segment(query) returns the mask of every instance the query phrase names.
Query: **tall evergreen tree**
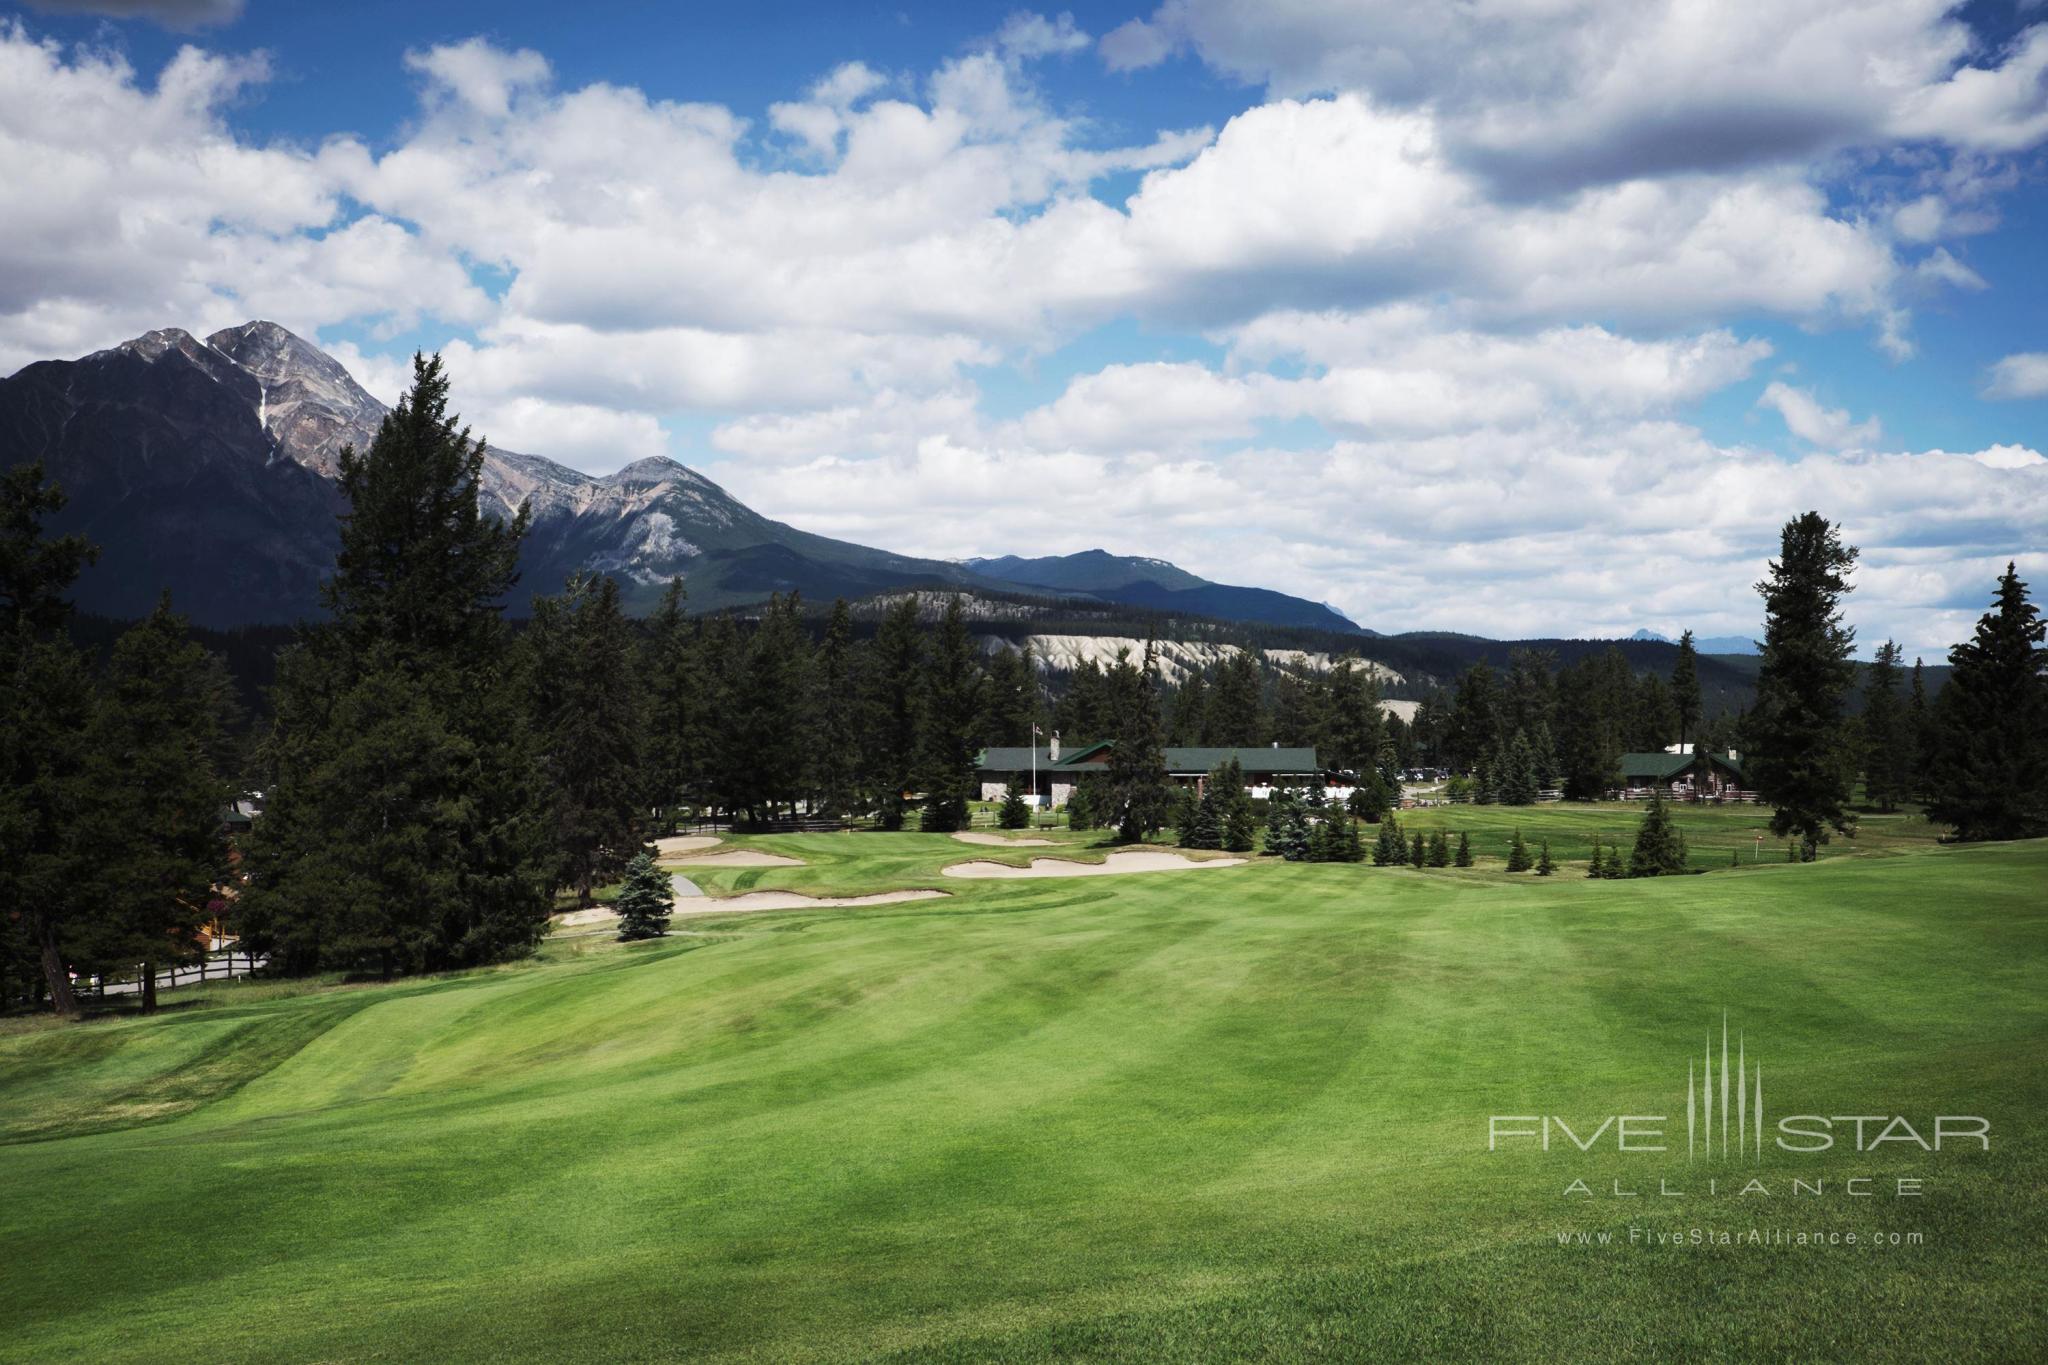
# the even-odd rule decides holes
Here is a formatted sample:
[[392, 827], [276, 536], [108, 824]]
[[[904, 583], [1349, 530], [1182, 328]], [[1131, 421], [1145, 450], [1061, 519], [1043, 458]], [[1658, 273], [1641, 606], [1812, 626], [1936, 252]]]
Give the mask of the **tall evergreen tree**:
[[813, 740], [811, 783], [822, 811], [836, 817], [848, 817], [865, 808], [861, 780], [861, 683], [848, 603], [842, 598], [835, 602], [811, 669]]
[[1911, 676], [1907, 717], [1907, 731], [1910, 748], [1909, 792], [1916, 799], [1924, 801], [1928, 796], [1939, 737], [1939, 725], [1925, 686], [1923, 661], [1916, 657]]
[[1980, 618], [1972, 639], [1957, 645], [1950, 654], [1951, 675], [1939, 698], [1940, 737], [1927, 812], [1932, 819], [1954, 826], [1957, 838], [1965, 841], [2028, 838], [2048, 834], [2048, 658], [2042, 644], [2048, 625], [2042, 621], [2012, 563], [1999, 580], [1994, 606]]
[[87, 952], [113, 968], [139, 964], [144, 1012], [156, 1006], [155, 974], [160, 968], [199, 960], [205, 952], [200, 935], [216, 885], [227, 871], [227, 849], [220, 811], [235, 796], [225, 771], [232, 754], [226, 732], [233, 708], [231, 683], [219, 661], [189, 638], [184, 620], [171, 612], [167, 595], [151, 616], [119, 637], [96, 700], [88, 740], [87, 793], [80, 832], [91, 851], [90, 893], [96, 903]]
[[1745, 763], [1761, 800], [1773, 805], [1772, 833], [1800, 836], [1804, 857], [1810, 861], [1832, 832], [1852, 832], [1855, 823], [1847, 808], [1854, 763], [1847, 734], [1845, 701], [1854, 679], [1853, 630], [1843, 625], [1840, 607], [1857, 554], [1818, 512], [1808, 512], [1783, 527], [1780, 557], [1770, 563], [1770, 576], [1757, 586], [1765, 602], [1766, 622], [1755, 709], [1748, 720], [1752, 747]]
[[1914, 749], [1898, 694], [1899, 666], [1903, 651], [1897, 643], [1889, 640], [1878, 649], [1865, 682], [1862, 722], [1863, 766], [1866, 800], [1886, 814], [1894, 810], [1910, 784]]
[[1459, 835], [1453, 862], [1456, 867], [1467, 868], [1474, 866], [1474, 857], [1472, 852], [1469, 833], [1462, 830]]
[[447, 413], [447, 380], [438, 358], [416, 358], [413, 387], [384, 419], [369, 451], [342, 450], [338, 482], [346, 503], [335, 573], [322, 588], [331, 621], [309, 629], [281, 661], [268, 759], [274, 773], [271, 798], [250, 846], [251, 888], [243, 900], [244, 940], [287, 970], [377, 967], [385, 972], [462, 966], [527, 953], [547, 930], [548, 847], [535, 746], [524, 718], [525, 689], [500, 612], [517, 576], [517, 550], [529, 524], [526, 508], [502, 523], [485, 512], [479, 494], [485, 448]]
[[1206, 743], [1233, 748], [1260, 745], [1266, 732], [1261, 671], [1258, 657], [1251, 649], [1237, 649], [1219, 665], [1215, 681], [1208, 698], [1206, 716]]
[[1681, 743], [1695, 742], [1699, 739], [1698, 728], [1703, 718], [1703, 703], [1693, 631], [1686, 628], [1679, 639], [1670, 687], [1670, 694]]
[[64, 943], [92, 908], [83, 890], [75, 830], [84, 784], [91, 696], [83, 659], [62, 632], [70, 613], [68, 593], [79, 572], [97, 553], [80, 536], [49, 538], [42, 521], [66, 505], [61, 489], [45, 482], [41, 464], [31, 463], [0, 473], [0, 905], [11, 916], [10, 937], [35, 955], [53, 1011], [71, 1017], [80, 1012], [70, 981]]
[[863, 709], [867, 748], [866, 767], [876, 795], [879, 820], [885, 829], [901, 829], [905, 819], [905, 795], [916, 786], [920, 748], [925, 646], [918, 620], [918, 604], [915, 595], [907, 595], [888, 609], [877, 631]]
[[968, 803], [975, 789], [976, 759], [982, 746], [978, 742], [983, 706], [983, 682], [976, 649], [967, 628], [961, 597], [951, 597], [934, 638], [925, 677], [920, 785], [926, 793], [920, 827], [928, 832], [948, 832], [968, 828]]
[[647, 707], [644, 767], [648, 798], [673, 829], [675, 810], [698, 797], [704, 733], [703, 682], [699, 675], [694, 631], [685, 614], [686, 592], [682, 578], [672, 578], [650, 622], [638, 669], [643, 681]]
[[1021, 650], [1006, 645], [988, 658], [985, 693], [987, 709], [980, 736], [985, 745], [1020, 746], [1032, 743], [1031, 728], [1036, 716], [1037, 685], [1028, 639]]
[[1214, 770], [1209, 780], [1206, 794], [1215, 798], [1220, 816], [1222, 835], [1221, 848], [1233, 852], [1251, 852], [1255, 847], [1256, 819], [1252, 802], [1245, 786], [1241, 762], [1232, 756]]
[[530, 633], [535, 704], [534, 729], [538, 737], [555, 847], [555, 886], [574, 890], [581, 905], [593, 905], [595, 886], [621, 873], [640, 846], [638, 827], [646, 796], [641, 763], [645, 711], [631, 628], [623, 613], [617, 583], [609, 577], [576, 574], [559, 598], [537, 600]]
[[1202, 746], [1206, 741], [1206, 718], [1208, 693], [1203, 669], [1192, 669], [1174, 694], [1168, 733], [1168, 744], [1175, 746]]
[[1138, 842], [1167, 823], [1172, 808], [1164, 752], [1153, 647], [1148, 644], [1142, 664], [1135, 664], [1122, 652], [1108, 674], [1108, 695], [1114, 733], [1107, 768], [1107, 794], [1112, 806], [1109, 822], [1116, 827], [1121, 842]]

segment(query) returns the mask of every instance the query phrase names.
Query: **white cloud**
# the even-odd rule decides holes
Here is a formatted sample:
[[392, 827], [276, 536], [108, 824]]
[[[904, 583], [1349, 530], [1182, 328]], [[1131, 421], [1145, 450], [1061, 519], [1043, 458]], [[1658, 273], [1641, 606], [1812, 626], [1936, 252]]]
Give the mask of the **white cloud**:
[[2008, 355], [1994, 364], [1988, 373], [1983, 391], [1985, 397], [1997, 399], [2022, 399], [2048, 397], [2048, 353], [2034, 352]]
[[1758, 405], [1777, 410], [1790, 431], [1799, 438], [1812, 444], [1833, 449], [1869, 447], [1881, 437], [1881, 427], [1875, 418], [1856, 424], [1845, 410], [1825, 408], [1809, 391], [1796, 388], [1779, 381], [1772, 381], [1758, 398]]
[[1231, 0], [1166, 0], [1148, 19], [1125, 24], [1102, 41], [1102, 56], [1113, 71], [1145, 67], [1184, 47], [1226, 74], [1284, 96], [1354, 90], [1386, 103], [1436, 109], [1459, 156], [1507, 183], [1540, 191], [1641, 176], [1810, 160], [1835, 148], [1922, 137], [1965, 148], [2016, 151], [2048, 136], [2039, 78], [2048, 50], [2048, 26], [2029, 29], [2005, 52], [1985, 52], [1950, 0], [1783, 0], [1764, 6], [1737, 0], [1575, 0], [1567, 4], [1496, 0], [1430, 5], [1401, 0], [1295, 0], [1283, 5], [1246, 6]]
[[[2039, 456], [2015, 444], [1966, 455], [1870, 453], [1879, 430], [1779, 380], [1764, 400], [1811, 449], [1796, 458], [1714, 444], [1684, 420], [1688, 406], [1756, 372], [1765, 322], [1868, 328], [1896, 355], [1910, 351], [1910, 302], [1986, 284], [1949, 246], [1993, 226], [2030, 126], [2024, 79], [2038, 39], [1986, 53], [1936, 0], [1770, 6], [1733, 25], [1713, 6], [1662, 4], [1284, 5], [1220, 16], [1206, 0], [1179, 0], [1102, 40], [1106, 60], [1135, 71], [1182, 49], [1272, 89], [1218, 129], [1124, 131], [1049, 102], [1033, 65], [1088, 41], [1070, 19], [1024, 15], [926, 74], [840, 64], [759, 112], [663, 98], [609, 83], [562, 87], [544, 55], [470, 40], [408, 53], [421, 104], [403, 126], [310, 147], [238, 137], [221, 112], [261, 87], [265, 62], [185, 50], [151, 81], [99, 51], [65, 51], [0, 22], [0, 365], [85, 351], [169, 322], [201, 330], [263, 314], [303, 332], [443, 331], [460, 407], [494, 441], [601, 470], [662, 450], [675, 419], [712, 422], [719, 477], [771, 515], [894, 549], [947, 555], [1110, 545], [1335, 602], [1369, 625], [1578, 632], [1681, 619], [1718, 633], [1754, 625], [1727, 587], [1752, 581], [1779, 523], [1810, 505], [1847, 518], [1864, 547], [1872, 616], [1894, 632], [1933, 631], [1982, 558], [2027, 544], [2045, 509]], [[1143, 337], [1201, 331], [1215, 353], [1128, 342], [1027, 410], [992, 417], [979, 392], [987, 366], [1023, 367], [1106, 324]], [[376, 393], [394, 397], [405, 368], [369, 343], [340, 351]], [[2008, 357], [1986, 392], [2020, 392], [2032, 357]], [[1142, 177], [1127, 198], [1102, 193], [1106, 176]]]

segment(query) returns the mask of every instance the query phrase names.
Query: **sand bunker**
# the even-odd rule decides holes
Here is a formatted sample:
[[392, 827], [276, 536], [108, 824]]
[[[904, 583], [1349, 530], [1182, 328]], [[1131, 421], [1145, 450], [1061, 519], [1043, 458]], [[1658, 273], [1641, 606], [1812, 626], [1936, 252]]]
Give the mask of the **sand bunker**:
[[[789, 891], [759, 891], [723, 898], [706, 897], [693, 886], [688, 893], [679, 891], [672, 917], [725, 913], [795, 909], [856, 907], [948, 897], [950, 893], [929, 889], [905, 890], [844, 897], [815, 897]], [[610, 922], [617, 920], [616, 911], [607, 906], [556, 914], [554, 921], [558, 926], [568, 927]]]
[[729, 850], [729, 851], [668, 858], [663, 860], [666, 866], [709, 867], [771, 867], [804, 866], [803, 860], [755, 850]]
[[1159, 851], [1127, 851], [1112, 853], [1100, 864], [1082, 863], [1063, 859], [1035, 858], [1025, 868], [986, 861], [974, 861], [951, 865], [941, 869], [944, 875], [966, 878], [1034, 878], [1091, 876], [1235, 866], [1246, 861], [1239, 858], [1195, 860], [1174, 853]]
[[654, 843], [658, 858], [668, 858], [693, 853], [723, 843], [722, 837], [714, 836], [672, 836], [657, 839]]
[[1032, 837], [1015, 838], [987, 832], [955, 832], [951, 837], [961, 842], [976, 845], [1002, 847], [1027, 846], [1055, 846], [1057, 841]]
[[759, 891], [723, 898], [701, 898], [677, 904], [676, 916], [767, 910], [853, 907], [942, 898], [950, 894], [939, 890], [920, 889], [895, 891], [848, 897], [814, 897], [788, 891]]

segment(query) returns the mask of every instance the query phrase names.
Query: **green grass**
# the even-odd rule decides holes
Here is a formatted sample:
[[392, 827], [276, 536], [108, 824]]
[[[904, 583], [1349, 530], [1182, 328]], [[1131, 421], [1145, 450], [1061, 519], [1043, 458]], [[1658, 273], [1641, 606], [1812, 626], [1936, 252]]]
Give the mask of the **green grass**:
[[[212, 986], [159, 1018], [0, 1026], [0, 1360], [192, 1360], [1589, 1359], [2025, 1359], [2048, 1353], [2038, 1269], [2048, 1228], [2038, 1117], [2048, 1110], [2048, 843], [1938, 849], [1906, 821], [1823, 861], [1632, 883], [1278, 863], [1124, 878], [980, 883], [936, 876], [940, 865], [991, 853], [935, 836], [861, 833], [738, 841], [806, 859], [805, 867], [693, 870], [706, 888], [860, 892], [926, 884], [952, 898], [865, 909], [692, 918], [671, 939], [623, 947], [593, 933], [553, 940], [535, 963], [391, 986]], [[1900, 1150], [1764, 1160], [1772, 1200], [1565, 1197], [1564, 1186], [1698, 1182], [1677, 1157], [1485, 1151], [1488, 1114], [1678, 1113], [1688, 1058], [1724, 1010], [1768, 1069], [1772, 1112], [1982, 1114], [1995, 1125], [1990, 1154]], [[1873, 1250], [1560, 1248], [1556, 1233], [1635, 1227], [1921, 1233], [1924, 1244]], [[1634, 828], [1614, 807], [1444, 811], [1479, 842], [1518, 824], [1563, 857]], [[1792, 1177], [1925, 1177], [1922, 1199], [1792, 1199]], [[1737, 839], [1757, 812], [1685, 812], [1695, 849]]]

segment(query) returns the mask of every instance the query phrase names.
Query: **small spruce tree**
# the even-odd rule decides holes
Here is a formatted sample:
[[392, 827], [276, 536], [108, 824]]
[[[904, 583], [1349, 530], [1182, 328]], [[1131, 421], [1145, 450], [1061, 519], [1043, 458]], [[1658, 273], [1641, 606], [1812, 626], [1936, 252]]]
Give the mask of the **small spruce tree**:
[[1553, 859], [1547, 838], [1541, 841], [1539, 855], [1535, 869], [1538, 876], [1553, 876], [1556, 871], [1556, 864]]
[[667, 933], [673, 906], [673, 885], [669, 874], [658, 868], [650, 855], [643, 850], [627, 864], [624, 883], [616, 904], [619, 919], [618, 936], [621, 941], [632, 941], [661, 936]]
[[1447, 832], [1438, 829], [1431, 837], [1428, 852], [1428, 866], [1440, 868], [1449, 866], [1452, 859]]
[[1533, 867], [1533, 860], [1529, 849], [1518, 827], [1515, 829], [1509, 852], [1506, 871], [1516, 873], [1528, 871]]
[[1601, 837], [1596, 833], [1593, 843], [1591, 857], [1587, 874], [1588, 879], [1596, 879], [1603, 877], [1604, 873], [1603, 846]]
[[1375, 866], [1398, 866], [1405, 861], [1405, 845], [1397, 820], [1388, 812], [1381, 822], [1372, 858]]
[[1030, 807], [1026, 804], [1019, 780], [1013, 777], [1008, 783], [998, 813], [998, 823], [1001, 828], [1012, 830], [1023, 829], [1029, 827], [1031, 816]]
[[1474, 857], [1472, 851], [1469, 833], [1461, 830], [1454, 858], [1454, 865], [1461, 868], [1469, 868], [1474, 866]]
[[1408, 859], [1412, 866], [1419, 869], [1426, 865], [1427, 853], [1425, 836], [1418, 830], [1413, 836]]

